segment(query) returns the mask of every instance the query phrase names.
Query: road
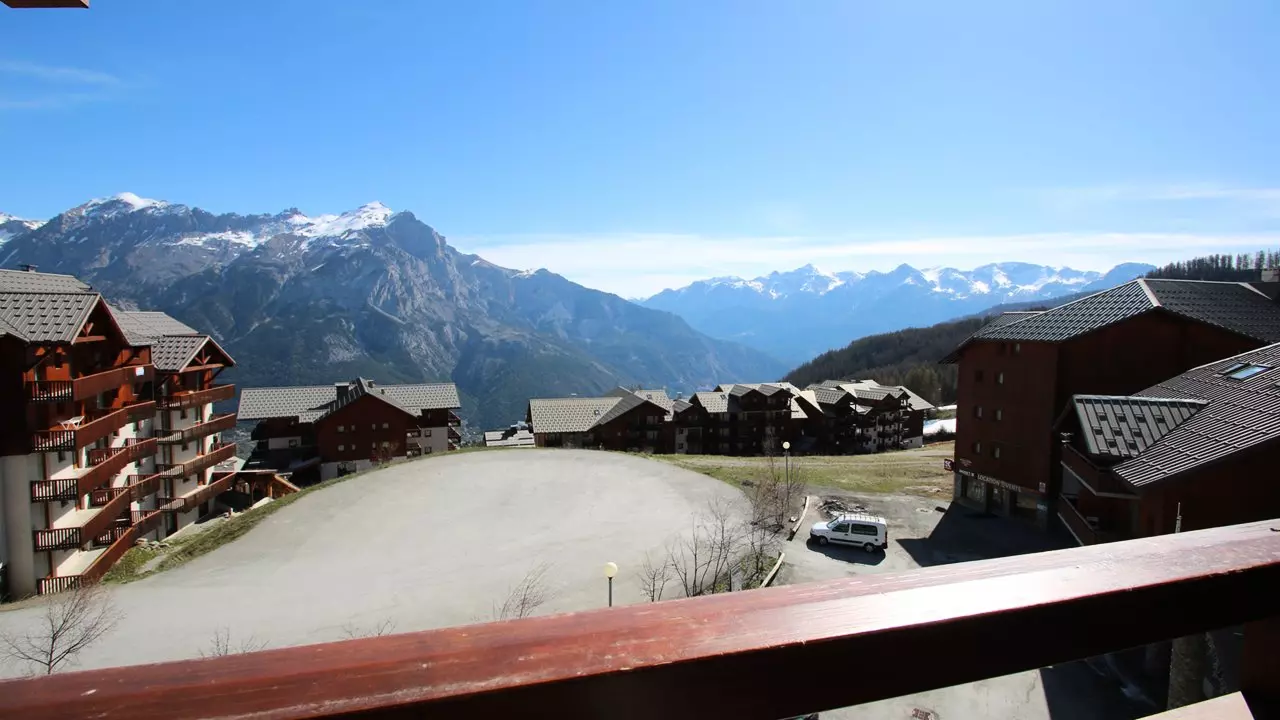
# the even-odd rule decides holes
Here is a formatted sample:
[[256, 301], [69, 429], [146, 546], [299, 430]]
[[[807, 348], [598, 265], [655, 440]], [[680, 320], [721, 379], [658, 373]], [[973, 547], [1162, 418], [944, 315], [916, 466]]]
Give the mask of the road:
[[[223, 627], [230, 630], [232, 647], [250, 641], [273, 648], [344, 639], [349, 631], [366, 633], [390, 619], [397, 633], [493, 619], [494, 608], [531, 569], [545, 562], [551, 597], [538, 614], [601, 607], [608, 601], [603, 565], [612, 560], [622, 568], [614, 582], [615, 604], [643, 601], [636, 574], [644, 557], [689, 528], [691, 515], [715, 497], [741, 501], [739, 491], [703, 475], [629, 455], [588, 451], [520, 449], [459, 454], [416, 461], [372, 472], [311, 494], [270, 517], [245, 536], [182, 567], [124, 586], [108, 586], [115, 605], [125, 612], [116, 628], [79, 658], [78, 669], [200, 657]], [[31, 627], [40, 613], [38, 604], [0, 612], [0, 631]], [[0, 670], [12, 677], [22, 668], [7, 664]]]

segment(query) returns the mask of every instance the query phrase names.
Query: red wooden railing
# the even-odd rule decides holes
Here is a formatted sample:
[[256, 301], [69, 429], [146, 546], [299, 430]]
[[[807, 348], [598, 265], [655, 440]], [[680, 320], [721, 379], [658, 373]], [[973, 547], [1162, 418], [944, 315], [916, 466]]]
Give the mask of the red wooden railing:
[[157, 499], [161, 510], [165, 512], [187, 512], [208, 500], [233, 487], [235, 480], [235, 474], [228, 474], [206, 485], [200, 486], [189, 494], [179, 497], [162, 497]]
[[64, 528], [34, 530], [34, 550], [39, 551], [62, 549], [73, 549], [82, 545], [82, 533], [80, 527], [68, 527]]
[[231, 458], [235, 456], [235, 444], [215, 444], [210, 452], [200, 455], [193, 459], [180, 464], [158, 464], [157, 469], [161, 471], [173, 471], [180, 477], [187, 477]]
[[89, 518], [83, 525], [83, 537], [95, 537], [112, 525], [127, 511], [132, 500], [130, 492], [125, 492], [126, 488], [114, 488], [110, 491], [114, 493], [98, 512]]
[[42, 502], [58, 500], [62, 501], [75, 500], [78, 496], [78, 482], [76, 478], [65, 478], [67, 479], [45, 480], [33, 481], [31, 485], [31, 502]]
[[[781, 718], [937, 689], [1243, 623], [1242, 692], [1256, 708], [1280, 700], [1280, 612], [1270, 591], [1280, 580], [1280, 522], [1271, 521], [1067, 550], [735, 593], [180, 662], [79, 672], [0, 683], [0, 716], [39, 720], [78, 717], [166, 718], [573, 718]], [[855, 678], [849, 663], [860, 658]]]
[[1088, 485], [1086, 492], [1091, 488], [1096, 493], [1105, 493], [1130, 496], [1136, 496], [1133, 489], [1113, 476], [1106, 470], [1097, 466], [1073, 446], [1065, 443], [1062, 450], [1062, 464]]
[[214, 386], [205, 390], [180, 392], [169, 396], [162, 397], [157, 399], [157, 407], [168, 410], [187, 408], [230, 399], [235, 396], [235, 386], [230, 384]]
[[128, 384], [153, 381], [155, 369], [150, 364], [118, 367], [87, 375], [72, 380], [30, 381], [25, 382], [28, 400], [42, 402], [60, 402], [84, 400]]
[[166, 444], [174, 444], [187, 442], [207, 436], [213, 433], [233, 429], [236, 423], [236, 413], [227, 413], [216, 416], [205, 422], [197, 424], [183, 430], [171, 432], [160, 438], [160, 442]]
[[85, 494], [105, 484], [129, 463], [154, 455], [157, 448], [157, 441], [153, 437], [144, 439], [129, 439], [123, 447], [96, 449], [90, 451], [90, 461], [93, 462], [95, 456], [101, 460], [78, 479], [78, 490], [80, 494]]
[[156, 404], [150, 400], [99, 415], [73, 429], [53, 429], [33, 432], [31, 441], [33, 452], [48, 452], [62, 450], [77, 450], [98, 441], [132, 421], [154, 415]]

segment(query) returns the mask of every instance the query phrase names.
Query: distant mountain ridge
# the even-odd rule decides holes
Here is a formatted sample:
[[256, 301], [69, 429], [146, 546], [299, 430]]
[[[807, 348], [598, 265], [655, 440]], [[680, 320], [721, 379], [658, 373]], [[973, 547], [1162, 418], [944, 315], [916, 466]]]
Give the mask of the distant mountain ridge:
[[42, 223], [25, 222], [0, 245], [0, 266], [34, 263], [41, 271], [75, 274], [122, 306], [162, 310], [215, 336], [240, 363], [226, 378], [243, 386], [331, 383], [361, 375], [387, 382], [454, 381], [463, 395], [463, 418], [480, 427], [497, 427], [521, 419], [529, 397], [600, 393], [621, 384], [691, 390], [730, 380], [777, 378], [786, 367], [764, 353], [697, 333], [676, 315], [635, 305], [616, 296], [582, 287], [546, 270], [517, 272], [460, 252], [410, 212], [396, 212], [376, 202], [342, 214], [309, 216], [294, 208], [270, 215], [213, 214], [200, 208], [123, 194], [84, 203]]
[[644, 306], [676, 313], [697, 329], [713, 337], [740, 342], [792, 363], [801, 362], [859, 337], [911, 327], [920, 327], [981, 312], [995, 305], [1048, 300], [1071, 294], [1099, 291], [1143, 275], [1155, 266], [1135, 263], [1120, 264], [1106, 273], [1023, 263], [991, 263], [966, 272], [952, 268], [917, 269], [905, 263], [888, 272], [825, 272], [809, 264], [790, 272], [775, 272], [749, 280], [735, 277], [721, 277], [698, 281], [680, 289], [667, 290], [640, 301]]

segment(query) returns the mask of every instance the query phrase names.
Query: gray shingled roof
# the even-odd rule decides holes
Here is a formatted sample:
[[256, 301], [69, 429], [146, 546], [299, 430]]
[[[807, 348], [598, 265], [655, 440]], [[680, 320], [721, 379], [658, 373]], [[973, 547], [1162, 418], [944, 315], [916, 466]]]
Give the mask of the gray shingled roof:
[[22, 271], [23, 270], [0, 270], [0, 293], [16, 292], [23, 293], [27, 292], [40, 293], [94, 293], [89, 285], [70, 275]]
[[1280, 305], [1245, 283], [1152, 279], [1139, 279], [1015, 321], [988, 324], [958, 346], [943, 362], [954, 362], [963, 348], [973, 340], [990, 340], [1060, 342], [1159, 308], [1171, 313], [1227, 329], [1264, 342], [1280, 342]]
[[693, 395], [697, 401], [707, 412], [718, 413], [729, 412], [729, 397], [728, 393], [718, 392], [710, 391], [712, 392], [698, 392]]
[[529, 404], [529, 415], [534, 433], [566, 433], [585, 432], [595, 425], [616, 405], [626, 399], [621, 397], [604, 397], [602, 398], [574, 398], [530, 399]]
[[452, 384], [424, 384], [382, 385], [360, 378], [348, 384], [348, 393], [344, 401], [339, 401], [337, 385], [252, 388], [242, 389], [238, 416], [243, 420], [296, 417], [299, 422], [313, 422], [353, 401], [364, 394], [372, 395], [415, 416], [426, 410], [441, 409], [454, 409], [460, 407], [456, 387]]
[[675, 399], [672, 404], [672, 412], [677, 413], [682, 412], [693, 406], [691, 403], [682, 399]]
[[130, 343], [136, 345], [144, 345], [155, 339], [169, 335], [181, 336], [204, 335], [198, 331], [162, 312], [150, 311], [124, 311], [112, 308], [113, 316]]
[[667, 393], [665, 389], [637, 389], [633, 390], [620, 386], [605, 394], [608, 396], [619, 397], [625, 397], [629, 395], [634, 395], [651, 402], [663, 408], [665, 414], [669, 416], [673, 411], [673, 400]]
[[[1237, 452], [1280, 440], [1280, 342], [1197, 368], [1138, 393], [1137, 397], [1171, 397], [1207, 401], [1201, 410], [1156, 441], [1145, 452], [1114, 467], [1112, 472], [1137, 487], [1143, 487], [1175, 476], [1187, 471], [1225, 458]], [[1223, 373], [1241, 362], [1271, 368], [1243, 380], [1232, 379]]]
[[178, 372], [185, 368], [206, 343], [211, 341], [209, 337], [204, 335], [185, 335], [183, 336], [166, 336], [151, 341], [152, 353], [152, 363], [157, 370], [164, 372]]
[[1117, 396], [1077, 395], [1072, 400], [1087, 450], [1092, 455], [1116, 458], [1128, 458], [1137, 456], [1204, 407], [1206, 403], [1200, 400]]
[[9, 332], [29, 342], [72, 342], [101, 297], [94, 293], [0, 292], [0, 318]]
[[820, 404], [827, 405], [832, 405], [840, 403], [848, 397], [848, 393], [843, 389], [839, 387], [831, 387], [822, 384], [808, 388], [813, 392], [816, 399]]

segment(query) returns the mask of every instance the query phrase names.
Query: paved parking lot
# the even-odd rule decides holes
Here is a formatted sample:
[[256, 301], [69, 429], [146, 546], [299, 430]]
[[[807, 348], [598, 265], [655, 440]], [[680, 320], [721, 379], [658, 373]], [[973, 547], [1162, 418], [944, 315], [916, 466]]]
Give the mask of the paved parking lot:
[[[343, 639], [348, 629], [365, 632], [390, 619], [399, 633], [491, 619], [494, 608], [533, 566], [546, 562], [551, 597], [540, 613], [598, 608], [608, 601], [603, 565], [611, 560], [621, 567], [614, 584], [615, 604], [642, 601], [636, 575], [646, 552], [655, 552], [690, 527], [690, 516], [713, 498], [742, 499], [737, 490], [706, 476], [665, 464], [623, 454], [564, 450], [501, 450], [431, 458], [383, 469], [311, 494], [268, 518], [242, 538], [179, 568], [124, 586], [109, 586], [116, 605], [126, 613], [115, 630], [81, 656], [80, 669], [198, 657], [221, 628], [230, 628], [233, 646], [251, 637], [272, 648]], [[29, 626], [38, 619], [38, 606], [0, 611], [0, 629]], [[22, 669], [3, 665], [0, 671], [13, 676]]]
[[[837, 493], [820, 495], [863, 505], [869, 513], [885, 517], [889, 526], [889, 548], [870, 554], [862, 549], [840, 545], [821, 546], [807, 542], [809, 525], [827, 518], [812, 508], [795, 539], [787, 543], [785, 568], [779, 579], [783, 583], [798, 583], [876, 573], [906, 571], [927, 566], [1052, 549], [1061, 545], [1042, 534], [992, 517], [978, 516], [948, 502], [923, 497], [899, 495], [848, 495]], [[1096, 674], [1083, 663], [1072, 663], [854, 707], [822, 712], [820, 717], [845, 720], [945, 720], [978, 718], [993, 720], [1127, 720], [1155, 712], [1125, 699], [1117, 683]]]

